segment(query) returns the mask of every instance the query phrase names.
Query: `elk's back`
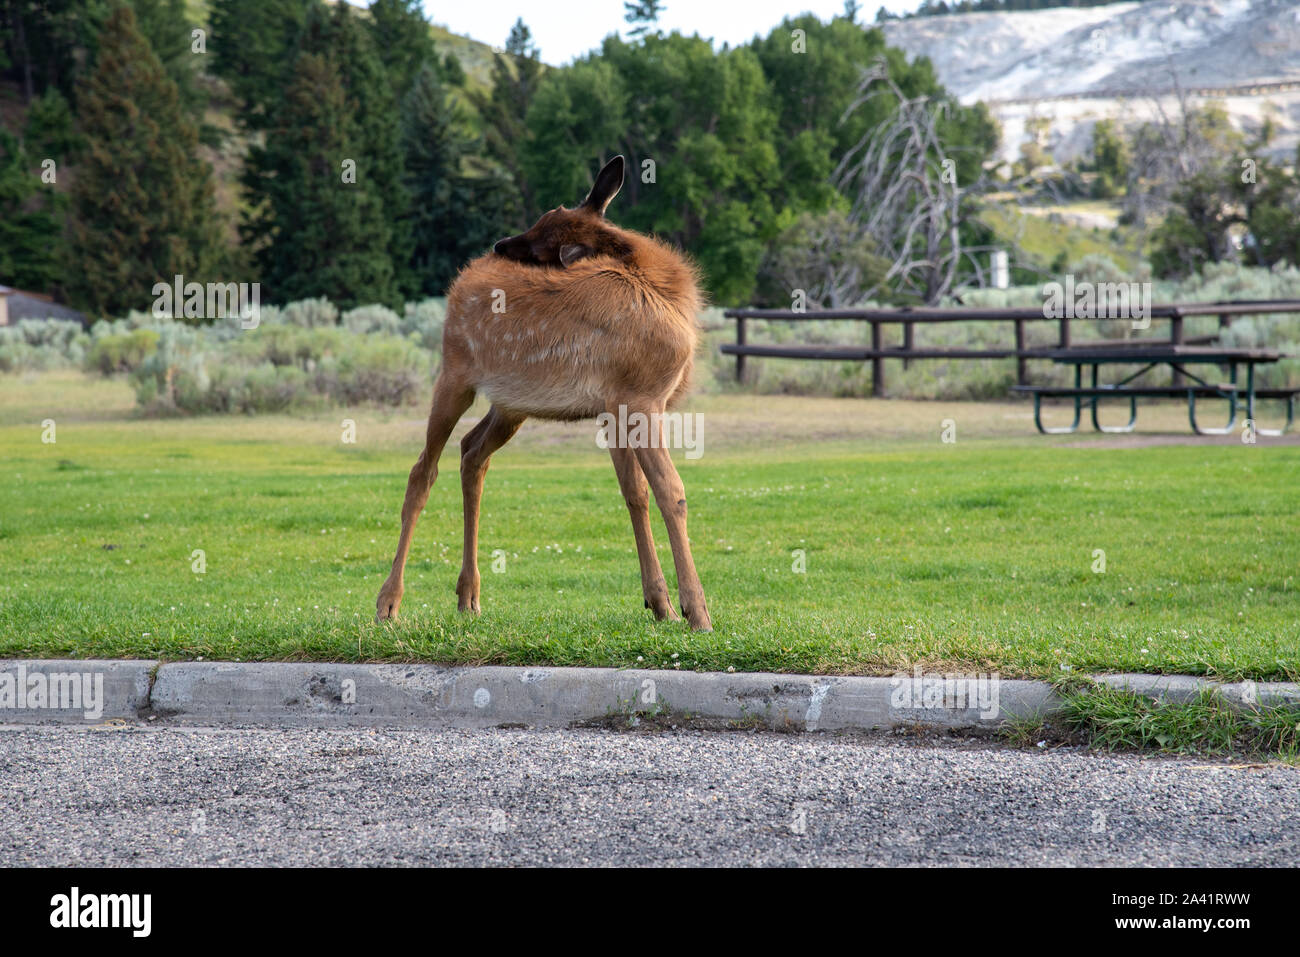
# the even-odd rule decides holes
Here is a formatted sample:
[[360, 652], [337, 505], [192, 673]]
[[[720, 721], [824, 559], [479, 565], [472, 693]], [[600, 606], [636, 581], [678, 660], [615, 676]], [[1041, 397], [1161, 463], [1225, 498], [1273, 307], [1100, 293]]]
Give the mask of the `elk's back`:
[[570, 419], [593, 417], [630, 398], [670, 404], [687, 390], [697, 339], [696, 315], [700, 302], [693, 270], [684, 260], [660, 246], [652, 251], [668, 260], [632, 265], [607, 257], [587, 258], [562, 269], [523, 264], [490, 254], [467, 264], [450, 289], [443, 338], [444, 364], [465, 370], [471, 385], [502, 408], [541, 418]]

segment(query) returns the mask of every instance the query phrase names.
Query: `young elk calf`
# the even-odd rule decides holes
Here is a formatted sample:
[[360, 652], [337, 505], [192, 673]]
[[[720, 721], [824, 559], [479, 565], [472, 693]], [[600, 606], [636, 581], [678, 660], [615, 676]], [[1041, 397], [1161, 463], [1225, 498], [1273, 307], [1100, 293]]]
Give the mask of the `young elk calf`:
[[[528, 232], [497, 242], [493, 252], [466, 265], [449, 290], [441, 369], [436, 381], [424, 449], [411, 471], [401, 515], [401, 533], [392, 569], [377, 598], [377, 620], [396, 617], [403, 592], [403, 574], [416, 522], [436, 478], [438, 459], [453, 428], [480, 391], [491, 399], [491, 409], [460, 443], [464, 518], [464, 551], [457, 589], [460, 611], [479, 611], [480, 579], [477, 563], [477, 539], [481, 494], [490, 456], [513, 436], [527, 417], [567, 420], [640, 412], [659, 429], [663, 412], [687, 392], [697, 340], [696, 314], [701, 304], [695, 270], [680, 254], [654, 239], [613, 226], [603, 215], [624, 181], [624, 158], [618, 155], [601, 170], [589, 195], [575, 210], [560, 207], [546, 212]], [[671, 543], [682, 613], [695, 630], [711, 630], [711, 621], [689, 546], [685, 490], [663, 440], [645, 442], [646, 448], [619, 447], [611, 434], [610, 453], [631, 518], [638, 552], [645, 602], [658, 619], [677, 619], [653, 542], [648, 509], [647, 480], [664, 519]]]

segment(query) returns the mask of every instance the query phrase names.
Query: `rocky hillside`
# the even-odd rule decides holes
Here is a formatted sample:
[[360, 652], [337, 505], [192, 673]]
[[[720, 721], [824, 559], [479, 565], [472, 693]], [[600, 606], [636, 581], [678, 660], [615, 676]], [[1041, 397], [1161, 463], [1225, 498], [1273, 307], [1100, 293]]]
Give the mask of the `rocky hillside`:
[[1062, 159], [1086, 146], [1093, 121], [1106, 115], [1131, 120], [1174, 104], [1177, 89], [1197, 100], [1220, 100], [1240, 127], [1253, 130], [1269, 115], [1279, 130], [1272, 151], [1291, 154], [1300, 140], [1300, 4], [1293, 0], [1175, 0], [1171, 2], [1122, 3], [1081, 9], [1064, 8], [1012, 13], [982, 13], [891, 21], [885, 28], [890, 44], [931, 59], [942, 82], [967, 102], [985, 100], [1004, 124], [1003, 154], [1013, 159], [1024, 136], [1024, 120], [1036, 115], [1052, 119], [1052, 146]]

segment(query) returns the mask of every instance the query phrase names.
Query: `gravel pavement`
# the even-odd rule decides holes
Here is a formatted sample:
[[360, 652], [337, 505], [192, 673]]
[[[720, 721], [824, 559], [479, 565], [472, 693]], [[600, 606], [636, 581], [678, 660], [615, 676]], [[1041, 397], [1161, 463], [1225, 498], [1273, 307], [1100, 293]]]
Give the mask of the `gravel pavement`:
[[1285, 766], [1235, 767], [1211, 761], [1096, 754], [1072, 748], [1018, 750], [987, 741], [950, 737], [791, 735], [757, 732], [565, 730], [353, 730], [176, 729], [111, 722], [100, 728], [3, 726], [0, 735], [0, 865], [914, 865], [1294, 865], [1300, 836], [1300, 769]]

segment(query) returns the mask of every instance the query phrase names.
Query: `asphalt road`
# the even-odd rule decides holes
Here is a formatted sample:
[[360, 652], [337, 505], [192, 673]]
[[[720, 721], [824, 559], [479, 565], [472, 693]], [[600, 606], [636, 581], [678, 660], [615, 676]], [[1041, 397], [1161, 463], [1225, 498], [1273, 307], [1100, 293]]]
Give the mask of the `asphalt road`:
[[1300, 824], [1300, 768], [1236, 768], [1210, 762], [1100, 755], [1074, 749], [1018, 750], [960, 739], [852, 738], [743, 732], [232, 730], [117, 727], [98, 729], [0, 728], [0, 865], [547, 865], [912, 865], [1293, 865]]

